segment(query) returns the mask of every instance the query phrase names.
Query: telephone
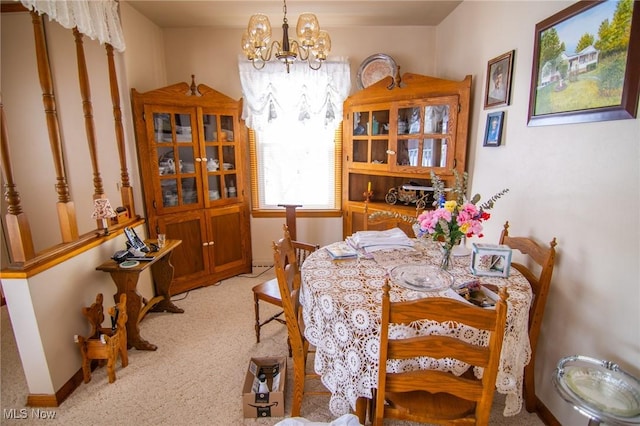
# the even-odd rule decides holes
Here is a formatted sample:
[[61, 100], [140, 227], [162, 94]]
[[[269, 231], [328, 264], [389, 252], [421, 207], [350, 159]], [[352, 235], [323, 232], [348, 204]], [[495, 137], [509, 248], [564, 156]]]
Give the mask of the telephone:
[[[141, 255], [144, 256], [144, 253], [148, 253], [150, 250], [148, 246], [140, 239], [134, 229], [128, 227], [124, 227], [124, 232], [127, 238], [127, 246], [129, 250], [133, 249], [134, 255]], [[143, 252], [140, 254], [134, 252]]]

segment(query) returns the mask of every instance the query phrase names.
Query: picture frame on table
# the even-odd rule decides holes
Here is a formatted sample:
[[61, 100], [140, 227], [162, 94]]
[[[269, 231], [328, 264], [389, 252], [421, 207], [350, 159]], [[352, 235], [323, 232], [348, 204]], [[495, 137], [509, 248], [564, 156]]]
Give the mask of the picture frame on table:
[[513, 68], [513, 61], [516, 50], [512, 50], [488, 61], [485, 88], [485, 92], [484, 109], [510, 104], [511, 85]]
[[487, 114], [487, 116], [483, 146], [497, 147], [501, 145], [503, 124], [504, 118], [504, 111], [500, 111]]
[[471, 267], [472, 273], [476, 276], [485, 276], [508, 277], [510, 273], [512, 255], [512, 251], [507, 245], [497, 244], [491, 244], [473, 243], [472, 248]]
[[528, 125], [533, 126], [591, 122], [635, 118], [637, 114], [640, 79], [640, 18], [640, 2], [629, 0], [604, 0], [588, 1], [582, 0], [536, 24], [528, 119]]

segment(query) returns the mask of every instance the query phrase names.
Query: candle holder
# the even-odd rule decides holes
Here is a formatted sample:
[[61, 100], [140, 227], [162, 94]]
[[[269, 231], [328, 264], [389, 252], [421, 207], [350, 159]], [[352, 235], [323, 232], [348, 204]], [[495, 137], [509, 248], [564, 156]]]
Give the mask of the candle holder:
[[365, 202], [370, 202], [373, 196], [373, 191], [369, 190], [364, 192], [363, 195]]

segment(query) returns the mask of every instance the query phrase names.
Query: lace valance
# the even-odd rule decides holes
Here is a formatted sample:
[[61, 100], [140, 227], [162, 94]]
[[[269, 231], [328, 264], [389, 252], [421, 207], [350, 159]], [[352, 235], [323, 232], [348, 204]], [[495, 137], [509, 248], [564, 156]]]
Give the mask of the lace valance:
[[20, 0], [23, 5], [30, 10], [34, 10], [39, 14], [46, 14], [50, 20], [56, 21], [65, 28], [70, 29], [77, 27], [81, 33], [101, 43], [108, 43], [115, 49], [121, 52], [125, 50], [125, 43], [118, 12], [118, 3], [114, 0], [93, 1], [89, 0], [75, 0], [71, 1], [61, 0]]
[[325, 126], [335, 129], [342, 120], [343, 103], [349, 93], [351, 85], [349, 64], [347, 58], [336, 58], [331, 61], [326, 61], [319, 70], [311, 70], [306, 62], [296, 62], [291, 65], [289, 74], [281, 62], [275, 61], [266, 63], [263, 69], [257, 71], [250, 62], [241, 57], [239, 61], [239, 72], [244, 100], [242, 117], [248, 127], [258, 131], [275, 118], [293, 116], [302, 121], [313, 118], [323, 118]]

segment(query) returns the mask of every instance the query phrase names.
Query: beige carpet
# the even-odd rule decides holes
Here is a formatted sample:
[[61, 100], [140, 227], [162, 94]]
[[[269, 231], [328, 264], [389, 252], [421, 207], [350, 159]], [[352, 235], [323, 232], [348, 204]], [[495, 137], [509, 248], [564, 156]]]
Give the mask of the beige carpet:
[[[281, 419], [244, 419], [241, 405], [242, 383], [251, 356], [287, 356], [286, 328], [278, 323], [272, 323], [263, 328], [261, 344], [256, 344], [253, 326], [254, 316], [251, 286], [272, 277], [274, 271], [256, 268], [252, 276], [241, 276], [226, 280], [217, 285], [199, 289], [174, 297], [175, 304], [186, 310], [184, 314], [151, 313], [141, 323], [141, 335], [159, 347], [155, 352], [140, 351], [133, 349], [129, 351], [129, 366], [123, 369], [118, 364], [115, 383], [109, 385], [105, 367], [93, 371], [91, 383], [80, 385], [60, 407], [40, 409], [54, 416], [53, 420], [36, 419], [25, 403], [28, 393], [6, 307], [2, 307], [1, 325], [1, 424], [120, 425], [273, 425]], [[491, 425], [543, 425], [537, 416], [522, 411], [519, 416], [507, 418], [502, 416], [504, 401], [501, 395], [496, 394]], [[328, 411], [328, 396], [310, 396], [305, 398], [302, 410], [302, 416], [315, 421], [332, 421], [335, 417]], [[20, 415], [26, 407], [27, 419], [9, 419], [11, 412]], [[275, 312], [275, 308], [262, 302], [263, 314]], [[285, 413], [289, 417], [291, 394], [287, 391]], [[288, 374], [287, 389], [291, 390], [291, 374]], [[394, 425], [409, 425], [405, 422], [390, 422]]]

